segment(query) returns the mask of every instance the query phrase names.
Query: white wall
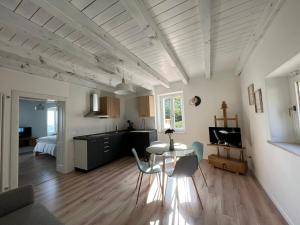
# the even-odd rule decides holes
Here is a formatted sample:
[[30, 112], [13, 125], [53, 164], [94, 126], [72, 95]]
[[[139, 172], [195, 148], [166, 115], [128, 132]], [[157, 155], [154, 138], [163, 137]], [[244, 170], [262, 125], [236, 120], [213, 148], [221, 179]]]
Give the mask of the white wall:
[[67, 143], [66, 162], [64, 172], [68, 172], [73, 170], [73, 147], [74, 149], [72, 138], [74, 136], [113, 130], [114, 128], [113, 123], [116, 124], [118, 123], [120, 128], [125, 125], [124, 116], [124, 102], [121, 98], [121, 119], [114, 120], [110, 119], [103, 119], [87, 118], [83, 117], [89, 108], [89, 95], [92, 91], [96, 91], [105, 96], [109, 90], [107, 87], [100, 87], [87, 82], [81, 82], [83, 86], [32, 75], [19, 72], [2, 68], [0, 68], [0, 92], [5, 94], [7, 97], [5, 116], [4, 151], [2, 152], [3, 158], [3, 163], [1, 166], [3, 169], [3, 181], [4, 187], [9, 186], [9, 174], [10, 152], [10, 129], [11, 107], [11, 99], [8, 97], [11, 96], [13, 90], [48, 95], [57, 96], [66, 100], [67, 113], [66, 130]]
[[300, 224], [300, 197], [298, 193], [300, 189], [300, 178], [299, 174], [300, 168], [300, 157], [283, 150], [267, 143], [271, 136], [269, 126], [269, 121], [267, 109], [264, 113], [256, 114], [253, 107], [248, 105], [247, 87], [253, 82], [256, 89], [261, 87], [263, 96], [264, 103], [266, 103], [266, 99], [265, 77], [271, 72], [298, 53], [300, 50], [300, 31], [299, 27], [300, 15], [300, 0], [287, 0], [277, 15], [263, 38], [260, 42], [247, 63], [241, 76], [241, 85], [243, 104], [243, 111], [244, 127], [249, 127], [246, 130], [245, 137], [248, 153], [252, 155], [255, 175], [264, 188], [290, 224]]
[[[22, 127], [32, 127], [32, 136], [35, 137], [40, 137], [47, 136], [47, 109], [46, 102], [36, 101], [25, 100], [21, 99], [19, 103], [19, 126]], [[42, 110], [35, 110], [35, 106], [40, 103], [44, 105], [46, 109]]]
[[[236, 76], [230, 75], [225, 78], [221, 78], [220, 76], [214, 77], [210, 80], [203, 78], [195, 78], [190, 81], [188, 85], [185, 85], [180, 82], [172, 84], [170, 90], [159, 86], [155, 90], [156, 95], [180, 91], [183, 91], [184, 99], [185, 129], [184, 133], [175, 133], [174, 138], [175, 142], [181, 142], [187, 144], [192, 144], [192, 142], [197, 140], [205, 144], [204, 156], [206, 159], [208, 155], [217, 152], [215, 148], [206, 146], [209, 142], [209, 134], [208, 127], [214, 126], [214, 115], [222, 117], [221, 102], [226, 100], [228, 107], [228, 116], [233, 116], [237, 113], [241, 121], [241, 104], [240, 83], [240, 79]], [[196, 107], [189, 104], [189, 100], [196, 95], [202, 99], [200, 106]], [[168, 138], [165, 134], [161, 133], [159, 135], [159, 139], [164, 140], [168, 140]]]

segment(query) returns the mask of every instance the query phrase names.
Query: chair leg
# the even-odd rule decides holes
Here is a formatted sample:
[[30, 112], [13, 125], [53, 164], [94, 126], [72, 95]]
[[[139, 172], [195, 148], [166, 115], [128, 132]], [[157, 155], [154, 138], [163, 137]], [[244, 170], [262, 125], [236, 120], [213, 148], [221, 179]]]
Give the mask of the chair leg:
[[138, 191], [136, 202], [136, 206], [137, 205], [139, 197], [139, 196], [141, 185], [143, 178], [143, 174], [142, 172], [139, 186]]
[[162, 204], [163, 206], [164, 198], [163, 191], [161, 181], [160, 173], [157, 173], [158, 179], [159, 180], [158, 183], [159, 184], [162, 196]]
[[134, 192], [135, 190], [136, 192], [136, 190], [138, 186], [139, 181], [141, 173], [140, 171], [138, 177], [136, 184]]
[[198, 191], [195, 181], [193, 176], [190, 178], [192, 178], [193, 184], [195, 189], [197, 193], [197, 195], [201, 204], [202, 209], [203, 209], [203, 205]]
[[207, 188], [208, 186], [208, 185], [204, 174], [199, 164], [199, 168], [202, 175], [205, 183], [206, 185]]

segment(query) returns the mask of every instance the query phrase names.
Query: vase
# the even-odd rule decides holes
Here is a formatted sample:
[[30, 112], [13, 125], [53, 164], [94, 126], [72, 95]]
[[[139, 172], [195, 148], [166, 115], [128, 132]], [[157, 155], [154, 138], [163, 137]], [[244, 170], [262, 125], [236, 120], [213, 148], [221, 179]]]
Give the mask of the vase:
[[174, 140], [172, 139], [170, 139], [169, 150], [172, 151], [174, 150]]

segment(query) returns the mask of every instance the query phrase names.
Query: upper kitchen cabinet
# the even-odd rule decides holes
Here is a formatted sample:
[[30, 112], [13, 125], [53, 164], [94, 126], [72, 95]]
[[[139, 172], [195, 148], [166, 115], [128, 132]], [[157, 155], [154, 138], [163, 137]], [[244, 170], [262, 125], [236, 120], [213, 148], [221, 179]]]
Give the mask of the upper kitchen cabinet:
[[139, 96], [138, 99], [138, 106], [139, 116], [142, 117], [155, 117], [154, 99], [154, 96]]
[[119, 118], [120, 116], [120, 99], [112, 96], [105, 96], [100, 98], [100, 108], [101, 114], [103, 114], [107, 115], [111, 118]]

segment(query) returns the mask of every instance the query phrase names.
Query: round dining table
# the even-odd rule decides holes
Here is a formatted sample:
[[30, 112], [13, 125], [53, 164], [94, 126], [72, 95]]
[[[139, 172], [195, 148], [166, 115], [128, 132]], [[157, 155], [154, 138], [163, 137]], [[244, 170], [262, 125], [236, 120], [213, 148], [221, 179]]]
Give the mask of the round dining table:
[[153, 155], [152, 163], [155, 163], [155, 156], [162, 156], [162, 163], [163, 161], [162, 170], [163, 174], [162, 179], [162, 188], [163, 198], [164, 200], [165, 190], [165, 182], [166, 162], [166, 158], [174, 158], [174, 163], [176, 163], [176, 158], [194, 154], [194, 151], [191, 146], [188, 146], [184, 144], [180, 143], [175, 143], [174, 146], [174, 150], [170, 150], [169, 147], [170, 147], [169, 143], [167, 143], [159, 141], [154, 141], [150, 146], [146, 148], [146, 151], [151, 154], [152, 157]]

